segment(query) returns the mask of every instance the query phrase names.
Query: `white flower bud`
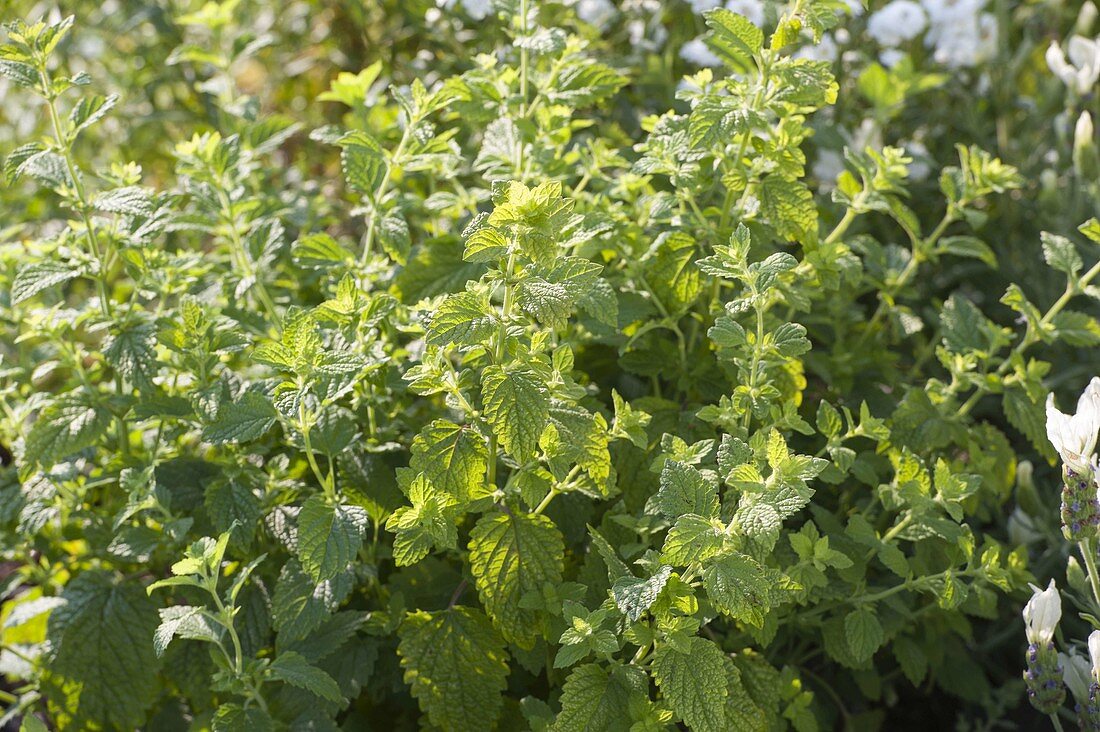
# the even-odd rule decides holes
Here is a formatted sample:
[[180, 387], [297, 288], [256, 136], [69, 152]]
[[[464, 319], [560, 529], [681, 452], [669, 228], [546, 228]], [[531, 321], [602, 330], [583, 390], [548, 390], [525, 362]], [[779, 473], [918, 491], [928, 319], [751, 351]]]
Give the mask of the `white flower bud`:
[[1100, 430], [1100, 377], [1094, 377], [1079, 399], [1076, 413], [1071, 416], [1063, 413], [1055, 407], [1053, 395], [1049, 395], [1046, 406], [1047, 420], [1046, 424], [1048, 439], [1059, 453], [1068, 468], [1078, 473], [1087, 473], [1091, 470], [1092, 456], [1097, 440], [1097, 434]]
[[1052, 578], [1046, 590], [1041, 590], [1032, 584], [1033, 595], [1024, 608], [1023, 613], [1028, 641], [1041, 649], [1046, 647], [1052, 640], [1057, 625], [1061, 617], [1061, 597]]
[[1046, 53], [1046, 61], [1052, 72], [1061, 79], [1066, 86], [1079, 95], [1087, 94], [1100, 78], [1100, 45], [1096, 40], [1074, 35], [1069, 40], [1067, 45], [1068, 55], [1057, 41], [1052, 41]]
[[1092, 675], [1094, 680], [1100, 683], [1100, 630], [1094, 630], [1090, 635], [1088, 639], [1088, 645], [1092, 668]]

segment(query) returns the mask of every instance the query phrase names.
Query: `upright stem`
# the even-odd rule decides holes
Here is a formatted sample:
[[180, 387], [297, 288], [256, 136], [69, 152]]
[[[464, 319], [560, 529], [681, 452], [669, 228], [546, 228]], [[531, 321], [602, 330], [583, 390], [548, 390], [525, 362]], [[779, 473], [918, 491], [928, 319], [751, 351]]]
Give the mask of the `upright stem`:
[[409, 141], [412, 129], [416, 126], [417, 120], [410, 117], [403, 131], [402, 136], [387, 165], [386, 172], [373, 194], [369, 221], [360, 260], [361, 265], [365, 265], [369, 259], [376, 230], [381, 207], [381, 200], [387, 192], [392, 171], [400, 160]]
[[1092, 591], [1094, 600], [1098, 609], [1100, 609], [1100, 577], [1097, 572], [1097, 566], [1095, 557], [1096, 551], [1096, 545], [1094, 539], [1086, 539], [1079, 542], [1079, 549], [1085, 562]]
[[[1049, 324], [1068, 304], [1070, 300], [1100, 273], [1100, 260], [1075, 283], [1069, 283], [1063, 293], [1058, 299], [1042, 317], [1039, 322], [1039, 328], [1029, 328], [1021, 339], [994, 373], [998, 376], [1003, 376], [1011, 366], [1015, 356], [1021, 354], [1039, 338], [1037, 330]], [[986, 392], [985, 387], [979, 386], [958, 410], [956, 416], [961, 417], [969, 413]]]
[[[57, 94], [53, 91], [51, 78], [44, 63], [40, 71], [43, 84], [43, 96], [47, 104], [48, 112], [56, 143], [63, 159], [77, 199], [77, 208], [81, 218], [90, 252], [100, 265], [95, 279], [100, 308], [105, 319], [110, 321], [113, 316], [111, 302], [106, 280], [109, 265], [107, 253], [101, 249], [91, 215], [91, 207], [88, 202], [87, 195], [72, 154], [71, 142], [63, 131], [56, 105]], [[116, 414], [115, 419], [118, 445], [121, 454], [125, 457], [130, 455], [129, 432], [125, 418]], [[115, 375], [116, 391], [121, 395], [125, 392], [122, 375], [116, 371]]]

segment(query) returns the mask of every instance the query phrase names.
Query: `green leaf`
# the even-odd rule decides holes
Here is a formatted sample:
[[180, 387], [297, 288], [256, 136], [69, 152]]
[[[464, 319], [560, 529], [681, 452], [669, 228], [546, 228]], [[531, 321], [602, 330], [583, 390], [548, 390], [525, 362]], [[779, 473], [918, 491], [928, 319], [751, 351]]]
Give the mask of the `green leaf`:
[[725, 655], [714, 643], [698, 636], [690, 638], [688, 653], [681, 652], [669, 643], [660, 644], [653, 659], [652, 671], [657, 685], [666, 701], [679, 718], [694, 732], [728, 732], [725, 705], [728, 692], [728, 681], [725, 666]]
[[24, 265], [20, 268], [11, 286], [11, 304], [16, 305], [29, 299], [46, 289], [68, 281], [82, 275], [84, 271], [82, 267], [73, 263], [51, 259]]
[[873, 611], [865, 607], [849, 613], [844, 620], [844, 632], [850, 650], [854, 659], [859, 663], [869, 660], [881, 646], [886, 638], [882, 627]]
[[26, 88], [36, 87], [41, 84], [39, 72], [31, 65], [17, 61], [0, 59], [0, 75], [9, 79], [18, 86]]
[[215, 444], [253, 441], [261, 437], [275, 424], [277, 414], [271, 403], [261, 394], [250, 391], [243, 394], [239, 401], [223, 403], [220, 407], [215, 420], [204, 428], [202, 434], [203, 440]]
[[368, 525], [368, 517], [365, 510], [357, 506], [329, 503], [322, 495], [312, 495], [303, 505], [298, 517], [298, 557], [306, 573], [316, 582], [332, 579], [345, 570], [355, 558], [362, 543], [362, 535]]
[[654, 506], [669, 519], [675, 519], [685, 514], [694, 514], [707, 518], [716, 517], [718, 512], [717, 481], [713, 476], [704, 474], [692, 466], [675, 460], [666, 460], [660, 476], [660, 489], [653, 499]]
[[774, 174], [764, 178], [760, 185], [759, 194], [761, 209], [768, 221], [782, 238], [800, 241], [817, 225], [817, 210], [812, 194], [804, 184], [798, 181], [789, 180]]
[[482, 517], [470, 533], [469, 552], [470, 570], [485, 609], [506, 639], [524, 649], [530, 649], [543, 633], [538, 612], [521, 607], [520, 599], [530, 592], [541, 592], [544, 584], [557, 585], [562, 581], [564, 546], [562, 535], [550, 519], [543, 515], [498, 513]]
[[1013, 388], [1006, 391], [1003, 398], [1003, 408], [1005, 416], [1009, 423], [1023, 434], [1040, 453], [1047, 456], [1053, 456], [1054, 452], [1046, 436], [1045, 412], [1042, 404], [1033, 401], [1024, 389]]
[[450, 494], [460, 504], [485, 497], [490, 491], [485, 482], [489, 456], [484, 435], [468, 426], [461, 426], [445, 420], [435, 420], [425, 427], [412, 442], [410, 467], [426, 476], [435, 488]]
[[680, 516], [667, 534], [662, 553], [662, 560], [677, 566], [687, 566], [695, 562], [702, 562], [720, 552], [724, 542], [723, 526], [717, 521], [692, 514]]
[[612, 588], [612, 594], [620, 611], [632, 621], [637, 621], [653, 604], [663, 589], [672, 571], [671, 567], [663, 565], [650, 578], [622, 577], [616, 580]]
[[306, 637], [323, 623], [352, 590], [352, 583], [348, 575], [341, 575], [331, 580], [316, 583], [304, 572], [297, 559], [292, 559], [285, 564], [276, 583], [272, 606], [272, 616], [274, 628], [279, 633], [279, 642], [289, 642]]
[[559, 73], [555, 84], [546, 90], [547, 97], [553, 101], [563, 103], [576, 108], [592, 105], [615, 94], [627, 81], [625, 77], [604, 64], [585, 59], [580, 61], [574, 60]]
[[482, 612], [471, 608], [456, 606], [434, 613], [420, 611], [407, 615], [398, 632], [400, 639], [397, 651], [404, 671], [404, 680], [430, 722], [438, 728], [455, 732], [482, 732], [493, 727], [501, 711], [508, 673], [507, 656], [503, 640]]
[[552, 327], [563, 327], [581, 300], [594, 284], [602, 267], [582, 258], [569, 256], [558, 259], [552, 267], [534, 264], [529, 268], [527, 278], [521, 281], [517, 289], [517, 302], [521, 308], [542, 322]]
[[148, 217], [154, 213], [154, 204], [148, 192], [144, 189], [137, 186], [129, 186], [102, 192], [92, 202], [93, 207], [99, 211], [138, 217]]
[[365, 131], [355, 131], [345, 135], [336, 142], [342, 148], [341, 159], [345, 179], [350, 187], [372, 198], [386, 176], [388, 169], [383, 150], [377, 141]]
[[74, 105], [70, 113], [69, 118], [74, 136], [85, 129], [90, 127], [105, 117], [109, 111], [115, 107], [119, 99], [119, 95], [113, 94], [106, 97], [98, 95], [91, 95], [83, 97]]
[[997, 268], [996, 255], [990, 246], [983, 241], [973, 236], [960, 235], [940, 238], [938, 247], [940, 251], [957, 256], [978, 259], [992, 268]]
[[527, 367], [514, 365], [506, 367], [494, 365], [485, 368], [482, 373], [482, 396], [484, 404], [484, 417], [506, 451], [522, 463], [530, 459], [536, 454], [539, 439], [545, 428], [549, 418], [549, 393], [543, 379], [534, 371]]
[[103, 346], [104, 356], [118, 371], [123, 377], [140, 390], [150, 390], [153, 386], [153, 380], [157, 373], [156, 342], [155, 328], [152, 323], [131, 322], [119, 325], [113, 324]]
[[172, 639], [176, 637], [188, 639], [212, 642], [221, 638], [221, 628], [204, 614], [202, 607], [184, 606], [165, 607], [159, 611], [161, 621], [155, 632], [154, 639], [154, 649], [157, 657], [163, 656]]
[[434, 546], [441, 548], [454, 548], [457, 541], [457, 533], [454, 519], [456, 500], [452, 495], [437, 490], [425, 475], [421, 474], [416, 477], [407, 489], [412, 507], [398, 507], [386, 520], [386, 529], [397, 533], [393, 545], [394, 562], [398, 566], [405, 566], [417, 563], [426, 556]]
[[48, 469], [60, 460], [95, 444], [107, 431], [111, 423], [111, 415], [105, 408], [91, 402], [89, 394], [68, 394], [50, 403], [42, 409], [26, 438], [25, 453], [27, 460]]
[[783, 323], [770, 335], [775, 348], [781, 356], [789, 358], [801, 355], [811, 349], [811, 345], [806, 335], [805, 327], [796, 323]]
[[696, 242], [689, 234], [677, 231], [663, 236], [658, 240], [656, 254], [646, 267], [646, 277], [653, 294], [670, 314], [679, 314], [685, 311], [691, 306], [702, 291], [701, 275], [699, 269], [693, 265], [693, 261], [696, 250]]
[[760, 52], [763, 44], [763, 32], [745, 17], [724, 8], [715, 8], [704, 13], [707, 25], [711, 30], [706, 39], [707, 45], [735, 71], [748, 71], [754, 67], [754, 56]]
[[1085, 348], [1094, 347], [1100, 344], [1100, 325], [1094, 317], [1077, 311], [1063, 310], [1053, 318], [1052, 323], [1055, 329], [1055, 336], [1071, 346]]
[[308, 663], [302, 655], [293, 651], [287, 651], [278, 655], [269, 667], [269, 671], [272, 677], [276, 679], [305, 690], [330, 701], [339, 702], [343, 701], [343, 696], [337, 683], [330, 675], [321, 669]]
[[614, 663], [607, 669], [595, 662], [576, 667], [564, 683], [561, 699], [562, 709], [551, 728], [551, 732], [629, 732], [633, 720], [631, 711], [648, 699], [648, 681], [644, 673], [637, 667]]
[[770, 608], [769, 593], [773, 583], [763, 568], [749, 556], [733, 551], [711, 560], [704, 570], [704, 585], [708, 595], [718, 609], [734, 618], [757, 627], [763, 626], [765, 616]]
[[1044, 259], [1049, 266], [1064, 273], [1070, 278], [1074, 278], [1083, 266], [1081, 258], [1072, 241], [1065, 237], [1041, 231], [1042, 248]]
[[325, 233], [316, 233], [303, 236], [292, 245], [292, 257], [299, 266], [310, 269], [326, 270], [336, 267], [349, 266], [355, 262], [354, 255], [329, 235]]
[[61, 729], [132, 729], [144, 726], [146, 710], [154, 700], [159, 687], [157, 674], [160, 664], [154, 652], [154, 633], [158, 625], [157, 607], [137, 581], [117, 583], [109, 572], [95, 570], [82, 573], [68, 583], [62, 595], [67, 604], [52, 611], [48, 623], [48, 637], [51, 647], [42, 679], [41, 689], [54, 722]]
[[509, 241], [505, 234], [494, 228], [486, 226], [479, 226], [467, 235], [462, 259], [472, 262], [490, 262], [498, 260], [507, 254], [509, 247]]
[[462, 345], [476, 345], [487, 341], [497, 330], [497, 319], [485, 298], [474, 291], [465, 291], [448, 296], [435, 310], [426, 331], [426, 340], [429, 344], [446, 346], [451, 344]]
[[274, 732], [276, 725], [267, 712], [257, 706], [245, 708], [238, 704], [220, 704], [211, 722], [212, 732]]

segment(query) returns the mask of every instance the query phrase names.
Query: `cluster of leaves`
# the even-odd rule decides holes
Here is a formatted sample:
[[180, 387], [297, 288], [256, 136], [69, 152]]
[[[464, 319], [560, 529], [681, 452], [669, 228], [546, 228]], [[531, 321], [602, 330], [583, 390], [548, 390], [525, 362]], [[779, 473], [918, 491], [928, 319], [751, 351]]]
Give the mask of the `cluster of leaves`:
[[[996, 635], [1030, 577], [1027, 552], [1005, 540], [1004, 522], [1021, 460], [1048, 456], [1041, 407], [1051, 366], [1031, 353], [1039, 348], [1100, 346], [1096, 318], [1069, 305], [1099, 295], [1074, 240], [1050, 233], [1041, 240], [1046, 263], [1066, 277], [1065, 293], [1044, 310], [1014, 283], [1000, 299], [1018, 323], [970, 289], [922, 299], [922, 277], [966, 261], [992, 271], [1000, 243], [980, 236], [1022, 179], [1014, 167], [973, 145], [959, 145], [935, 192], [913, 201], [906, 150], [888, 145], [851, 151], [830, 202], [817, 195], [806, 174], [810, 122], [833, 108], [841, 89], [831, 64], [797, 53], [847, 17], [841, 0], [796, 0], [770, 11], [766, 31], [726, 8], [707, 12], [708, 44], [726, 67], [697, 73], [631, 130], [614, 111], [645, 71], [603, 58], [569, 9], [533, 0], [495, 0], [484, 43], [466, 66], [382, 91], [383, 63], [338, 76], [316, 102], [339, 110], [310, 131], [247, 93], [239, 69], [271, 41], [243, 29], [230, 0], [173, 19], [178, 44], [170, 57], [210, 116], [149, 155], [171, 170], [152, 177], [137, 163], [86, 150], [120, 97], [98, 95], [88, 74], [67, 75], [57, 63], [74, 21], [6, 24], [0, 72], [46, 122], [35, 139], [5, 151], [4, 174], [35, 201], [17, 241], [0, 249], [1, 435], [14, 457], [0, 472], [0, 535], [5, 568], [0, 626], [3, 718], [70, 729], [349, 729], [376, 726], [454, 730], [807, 730], [883, 726], [919, 688], [998, 714], [1021, 685], [973, 647]], [[1100, 223], [1079, 230], [1100, 243]]]

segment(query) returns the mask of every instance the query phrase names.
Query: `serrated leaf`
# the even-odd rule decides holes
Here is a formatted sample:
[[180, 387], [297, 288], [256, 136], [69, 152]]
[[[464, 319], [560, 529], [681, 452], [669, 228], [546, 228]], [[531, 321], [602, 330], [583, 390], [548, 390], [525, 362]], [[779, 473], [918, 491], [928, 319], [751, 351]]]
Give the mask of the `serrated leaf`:
[[677, 566], [687, 566], [695, 562], [701, 562], [719, 553], [724, 541], [724, 534], [721, 526], [716, 524], [713, 520], [692, 514], [687, 514], [678, 518], [667, 534], [662, 553], [662, 560]]
[[737, 552], [733, 552], [713, 558], [703, 570], [704, 584], [708, 595], [718, 609], [734, 618], [761, 628], [766, 614], [770, 608], [769, 595], [772, 582], [762, 567], [749, 556]]
[[171, 641], [176, 637], [211, 642], [220, 639], [221, 629], [203, 613], [203, 608], [191, 606], [173, 606], [159, 610], [160, 622], [154, 634], [154, 650], [158, 657], [163, 656]]
[[717, 482], [690, 465], [674, 460], [666, 460], [660, 476], [660, 489], [653, 499], [655, 507], [664, 515], [670, 519], [676, 519], [685, 514], [695, 514], [709, 519], [715, 517], [718, 511]]
[[761, 183], [759, 193], [762, 211], [781, 237], [793, 240], [801, 240], [817, 224], [817, 211], [812, 194], [804, 184], [798, 181], [787, 180], [775, 174], [767, 176]]
[[299, 653], [292, 651], [285, 651], [277, 656], [269, 667], [269, 671], [273, 677], [298, 688], [304, 689], [327, 700], [337, 702], [343, 701], [343, 696], [337, 683], [330, 675], [321, 669], [311, 664]]
[[700, 272], [693, 262], [696, 251], [696, 241], [689, 235], [682, 232], [672, 232], [661, 239], [657, 246], [657, 252], [646, 268], [646, 277], [654, 295], [670, 314], [681, 314], [692, 304], [702, 291], [701, 277]]
[[728, 732], [725, 710], [725, 703], [728, 692], [728, 682], [725, 666], [725, 655], [714, 643], [701, 637], [691, 637], [687, 653], [680, 652], [672, 644], [664, 643], [659, 646], [654, 657], [652, 669], [656, 683], [667, 703], [692, 732]]
[[504, 367], [492, 365], [482, 371], [482, 396], [484, 404], [484, 417], [506, 451], [522, 463], [531, 459], [537, 451], [539, 439], [545, 428], [549, 418], [549, 392], [542, 378], [531, 369], [521, 366]]
[[147, 217], [154, 213], [154, 204], [148, 192], [143, 188], [136, 186], [128, 186], [103, 192], [96, 196], [92, 204], [95, 209], [104, 212], [132, 216]]
[[314, 233], [302, 237], [293, 244], [292, 251], [292, 256], [295, 262], [300, 266], [311, 269], [326, 270], [334, 267], [347, 266], [355, 262], [355, 256], [327, 233]]
[[70, 394], [50, 403], [41, 411], [26, 437], [25, 450], [26, 459], [47, 469], [60, 460], [95, 444], [107, 431], [111, 422], [111, 415], [105, 408], [90, 401], [87, 394]]
[[303, 505], [298, 517], [298, 557], [306, 573], [316, 582], [331, 580], [346, 569], [356, 556], [362, 543], [362, 536], [369, 521], [365, 510], [357, 506], [341, 504], [330, 504], [322, 495], [312, 495]]
[[488, 490], [485, 482], [489, 456], [484, 436], [471, 428], [455, 424], [446, 420], [435, 420], [422, 430], [413, 442], [411, 450], [410, 467], [426, 476], [435, 487], [450, 494], [461, 504], [486, 496]]
[[538, 612], [521, 608], [520, 599], [529, 592], [541, 592], [545, 584], [556, 585], [561, 582], [564, 558], [564, 545], [562, 535], [550, 519], [543, 515], [498, 513], [483, 517], [471, 532], [469, 546], [470, 569], [483, 604], [487, 612], [506, 639], [522, 648], [529, 649], [542, 633]]
[[1076, 276], [1083, 265], [1081, 258], [1072, 242], [1068, 238], [1045, 232], [1041, 232], [1042, 248], [1044, 259], [1048, 265], [1072, 278]]
[[472, 291], [464, 291], [449, 296], [440, 303], [433, 313], [426, 331], [426, 340], [429, 344], [445, 346], [453, 344], [460, 345], [476, 345], [484, 342], [497, 331], [498, 323], [497, 318], [483, 297]]
[[275, 423], [277, 414], [273, 405], [261, 394], [252, 391], [244, 393], [238, 402], [227, 402], [220, 406], [215, 420], [204, 428], [202, 434], [203, 440], [215, 444], [252, 441], [262, 437]]
[[755, 54], [759, 53], [763, 44], [763, 32], [746, 18], [725, 8], [715, 8], [704, 13], [707, 25], [711, 31], [706, 38], [707, 45], [735, 71], [747, 71], [753, 67]]
[[558, 259], [552, 267], [533, 265], [528, 272], [528, 277], [521, 281], [517, 289], [517, 302], [521, 308], [542, 322], [552, 327], [561, 327], [566, 323], [580, 301], [596, 280], [603, 267], [578, 257], [569, 256]]
[[480, 732], [493, 727], [502, 707], [508, 667], [504, 642], [484, 614], [472, 608], [457, 606], [436, 613], [420, 611], [408, 615], [398, 630], [400, 641], [397, 649], [404, 672], [404, 680], [431, 723], [439, 728], [456, 732]]
[[341, 159], [345, 179], [349, 187], [372, 198], [389, 172], [383, 151], [377, 140], [364, 131], [354, 131], [340, 138], [337, 143], [342, 148]]
[[272, 615], [274, 627], [279, 634], [279, 641], [288, 643], [305, 637], [321, 625], [347, 596], [353, 587], [348, 575], [340, 575], [332, 580], [316, 583], [303, 571], [298, 561], [292, 558], [283, 568], [276, 584], [272, 605]]
[[884, 631], [876, 616], [870, 608], [861, 608], [848, 614], [844, 620], [844, 632], [850, 650], [854, 659], [860, 663], [870, 659], [883, 643], [885, 639]]
[[564, 683], [561, 699], [561, 711], [550, 728], [551, 732], [628, 732], [631, 728], [632, 721], [631, 711], [648, 698], [648, 681], [644, 673], [638, 668], [617, 663], [611, 664], [609, 670], [596, 663], [580, 665], [572, 671]]
[[11, 304], [16, 305], [29, 299], [44, 290], [82, 275], [84, 271], [82, 267], [73, 263], [56, 260], [45, 260], [39, 262], [23, 265], [19, 270], [11, 286]]
[[67, 604], [54, 610], [48, 621], [48, 635], [52, 648], [40, 686], [54, 722], [63, 729], [133, 729], [145, 725], [145, 711], [153, 702], [158, 685], [157, 674], [160, 664], [154, 653], [153, 636], [158, 623], [157, 609], [140, 584], [134, 581], [116, 583], [110, 572], [94, 570], [85, 572], [69, 582], [62, 595]]
[[636, 621], [653, 605], [666, 583], [671, 574], [672, 568], [664, 564], [650, 578], [624, 577], [617, 579], [612, 587], [612, 594], [620, 611], [632, 621]]

